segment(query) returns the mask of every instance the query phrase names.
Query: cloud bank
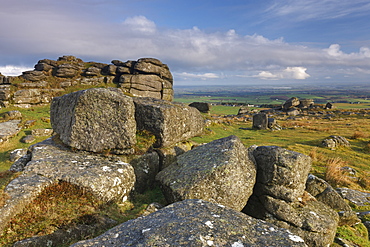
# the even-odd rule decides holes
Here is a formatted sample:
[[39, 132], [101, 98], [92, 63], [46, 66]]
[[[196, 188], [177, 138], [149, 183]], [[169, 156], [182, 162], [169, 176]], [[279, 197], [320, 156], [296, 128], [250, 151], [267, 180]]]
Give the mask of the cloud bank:
[[[67, 8], [58, 9], [57, 6], [42, 5], [35, 8], [35, 4], [22, 0], [24, 7], [11, 9], [5, 7], [0, 9], [0, 21], [9, 25], [0, 25], [0, 33], [7, 34], [5, 38], [1, 39], [0, 54], [2, 54], [0, 65], [12, 64], [13, 68], [25, 60], [32, 66], [37, 60], [45, 58], [56, 59], [62, 55], [74, 55], [86, 60], [100, 61], [108, 63], [114, 59], [126, 60], [144, 57], [155, 57], [168, 64], [178, 79], [218, 80], [229, 78], [242, 78], [276, 80], [302, 80], [333, 77], [333, 72], [343, 76], [366, 75], [370, 72], [370, 47], [360, 47], [358, 52], [346, 53], [341, 50], [340, 44], [332, 44], [324, 49], [315, 48], [287, 43], [283, 38], [269, 39], [259, 34], [243, 35], [239, 34], [233, 29], [223, 32], [203, 30], [197, 27], [186, 29], [173, 29], [158, 27], [156, 23], [143, 15], [132, 16], [124, 18], [120, 21], [107, 23], [86, 14], [81, 16]], [[276, 4], [269, 9], [278, 15], [287, 15], [292, 13], [303, 4], [309, 6], [301, 1], [283, 1]], [[0, 67], [0, 72], [10, 75], [7, 68]], [[68, 2], [71, 6], [83, 1]], [[98, 0], [94, 4], [104, 4]], [[359, 11], [352, 8], [347, 11]], [[320, 1], [313, 1], [319, 6]], [[328, 13], [325, 18], [332, 18]], [[44, 0], [37, 1], [45, 4]], [[323, 1], [324, 4], [332, 1]]]

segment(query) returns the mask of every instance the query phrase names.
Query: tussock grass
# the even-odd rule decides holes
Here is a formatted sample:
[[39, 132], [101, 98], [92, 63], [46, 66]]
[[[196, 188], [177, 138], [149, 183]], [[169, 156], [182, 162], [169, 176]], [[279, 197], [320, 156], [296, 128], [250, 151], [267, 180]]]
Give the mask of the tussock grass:
[[351, 137], [351, 139], [358, 139], [369, 138], [369, 134], [362, 131], [355, 131]]
[[345, 186], [349, 186], [353, 184], [353, 183], [349, 178], [348, 174], [341, 169], [343, 167], [348, 166], [348, 162], [343, 161], [341, 158], [337, 157], [335, 158], [328, 159], [327, 164], [327, 168], [325, 174], [325, 180], [336, 187]]
[[75, 185], [65, 182], [61, 182], [47, 188], [31, 203], [21, 213], [14, 217], [0, 236], [0, 246], [10, 246], [17, 241], [34, 236], [40, 236], [53, 233], [54, 231], [67, 225], [80, 224], [86, 223], [84, 221], [88, 216], [96, 214], [106, 215], [120, 223], [136, 218], [141, 215], [149, 203], [155, 202], [164, 203], [164, 197], [158, 187], [143, 194], [137, 194], [129, 201], [119, 204], [113, 202], [106, 203], [96, 198], [89, 192]]

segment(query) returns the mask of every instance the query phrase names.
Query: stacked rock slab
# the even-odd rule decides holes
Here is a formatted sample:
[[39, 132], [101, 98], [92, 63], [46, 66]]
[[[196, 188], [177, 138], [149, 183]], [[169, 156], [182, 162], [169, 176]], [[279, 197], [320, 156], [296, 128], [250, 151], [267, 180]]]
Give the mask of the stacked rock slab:
[[197, 247], [210, 246], [230, 246], [234, 247], [249, 246], [280, 246], [307, 246], [302, 238], [291, 233], [285, 229], [279, 228], [273, 225], [228, 208], [220, 204], [216, 204], [201, 200], [194, 199], [192, 200], [186, 200], [172, 204], [145, 217], [141, 217], [124, 223], [91, 240], [81, 241], [71, 246], [75, 247], [82, 246], [86, 247], [91, 246], [103, 246], [107, 247], [120, 246], [191, 246]]
[[166, 200], [170, 203], [187, 199], [201, 199], [216, 203], [219, 203], [239, 211], [243, 209], [252, 193], [256, 174], [255, 165], [248, 155], [248, 151], [243, 145], [239, 138], [235, 136], [229, 136], [195, 148], [177, 157], [177, 162], [169, 166], [159, 173], [156, 178], [160, 181]]
[[33, 71], [24, 71], [21, 76], [12, 77], [8, 77], [0, 75], [0, 107], [6, 107], [11, 104], [24, 108], [28, 108], [34, 105], [46, 104], [50, 103], [53, 97], [61, 95], [67, 89], [78, 85], [91, 86], [103, 85], [107, 83], [114, 83], [126, 93], [132, 96], [143, 97], [152, 97], [172, 101], [173, 97], [173, 78], [168, 66], [157, 59], [151, 58], [142, 58], [136, 61], [132, 61], [122, 62], [118, 60], [113, 60], [112, 64], [108, 64], [93, 62], [85, 62], [80, 59], [73, 56], [62, 56], [56, 60], [45, 59], [39, 60]]
[[59, 97], [53, 99], [50, 112], [51, 116], [51, 123], [54, 130], [65, 144], [80, 150], [96, 152], [101, 152], [105, 150], [112, 150], [118, 152], [124, 152], [130, 149], [136, 142], [136, 125], [134, 115], [135, 110], [132, 98], [124, 95], [119, 89], [111, 88], [107, 89], [101, 88], [96, 88], [76, 92]]
[[[125, 73], [120, 76], [119, 82], [124, 91], [133, 95], [134, 96], [145, 97], [149, 97], [167, 100], [172, 102], [173, 96], [173, 79], [172, 75], [169, 70], [168, 66], [157, 59], [151, 58], [141, 58], [136, 62], [132, 62], [126, 65], [133, 73]], [[115, 64], [120, 65], [124, 64], [116, 61], [115, 60]]]
[[198, 110], [192, 107], [190, 107], [181, 103], [171, 102], [153, 98], [142, 98], [138, 97], [134, 98], [135, 108], [135, 116], [138, 130], [146, 130], [155, 135], [156, 139], [155, 147], [168, 147], [175, 144], [175, 143], [183, 141], [195, 136], [203, 134], [204, 123], [204, 119]]
[[311, 166], [311, 160], [308, 156], [282, 148], [274, 146], [255, 147], [253, 153], [257, 166], [257, 178], [253, 193], [243, 211], [251, 216], [265, 220], [285, 228], [302, 237], [309, 246], [327, 246], [333, 242], [338, 222], [338, 214], [333, 210], [324, 204], [315, 200], [313, 196], [304, 191], [307, 177]]

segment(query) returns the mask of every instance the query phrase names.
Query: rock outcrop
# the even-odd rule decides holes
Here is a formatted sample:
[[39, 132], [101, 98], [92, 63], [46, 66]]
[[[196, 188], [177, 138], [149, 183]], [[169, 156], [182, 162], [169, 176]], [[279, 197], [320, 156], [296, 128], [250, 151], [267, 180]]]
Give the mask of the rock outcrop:
[[21, 130], [22, 129], [20, 125], [21, 121], [22, 120], [11, 120], [9, 121], [0, 123], [0, 144], [6, 142], [12, 137], [19, 133]]
[[244, 214], [230, 209], [224, 206], [197, 199], [186, 200], [172, 204], [145, 217], [141, 217], [124, 223], [110, 230], [98, 237], [94, 239], [82, 241], [72, 245], [73, 247], [84, 246], [113, 246], [211, 246], [306, 246], [304, 240], [286, 230], [265, 222], [248, 216]]
[[283, 111], [287, 111], [297, 109], [305, 109], [312, 108], [314, 105], [314, 100], [310, 99], [299, 99], [296, 97], [292, 97], [285, 102], [282, 107]]
[[205, 113], [209, 113], [210, 109], [211, 109], [211, 105], [209, 103], [203, 102], [192, 102], [194, 103], [189, 104], [189, 106], [193, 107], [199, 110], [200, 112]]
[[238, 137], [234, 136], [219, 139], [193, 149], [177, 157], [177, 162], [167, 167], [157, 175], [157, 179], [160, 181], [162, 189], [167, 201], [170, 203], [187, 199], [202, 199], [210, 202], [219, 203], [239, 211], [243, 209], [252, 193], [256, 174], [255, 165], [248, 155], [248, 151], [243, 145]]
[[338, 222], [338, 214], [333, 210], [324, 204], [315, 200], [311, 195], [304, 191], [307, 177], [311, 166], [311, 160], [308, 156], [278, 147], [272, 146], [263, 146], [254, 148], [253, 155], [255, 158], [257, 166], [257, 178], [253, 194], [250, 198], [247, 205], [243, 210], [247, 214], [267, 221], [288, 229], [303, 238], [308, 246], [326, 246], [332, 243], [334, 238]]
[[345, 200], [329, 185], [326, 181], [315, 176], [311, 174], [308, 177], [306, 184], [306, 191], [310, 193], [313, 196], [319, 201], [325, 204], [334, 210], [338, 211], [339, 217], [339, 225], [354, 225], [360, 222], [356, 214]]
[[67, 145], [77, 149], [96, 152], [101, 152], [108, 149], [118, 152], [124, 152], [132, 148], [136, 141], [136, 129], [134, 104], [132, 98], [124, 95], [119, 89], [111, 88], [109, 89], [97, 88], [85, 90], [76, 92], [59, 97], [54, 98], [50, 109], [51, 123], [53, 128], [63, 142]]
[[321, 143], [323, 147], [326, 147], [332, 150], [335, 150], [340, 147], [349, 147], [350, 145], [350, 144], [347, 139], [341, 136], [333, 135], [332, 135], [322, 141], [322, 143]]
[[20, 107], [30, 107], [33, 105], [46, 104], [50, 103], [53, 97], [62, 95], [68, 88], [80, 85], [103, 86], [108, 83], [113, 84], [113, 83], [128, 95], [140, 97], [150, 97], [172, 101], [173, 97], [173, 78], [168, 66], [157, 59], [151, 58], [142, 58], [135, 61], [122, 62], [118, 60], [113, 60], [111, 64], [107, 64], [92, 62], [85, 62], [80, 59], [73, 56], [62, 56], [56, 60], [45, 59], [38, 61], [33, 71], [24, 71], [21, 76], [15, 77], [10, 77], [0, 76], [0, 107], [5, 107], [11, 104]]
[[192, 107], [179, 103], [166, 101], [153, 98], [144, 98], [139, 97], [134, 98], [135, 108], [135, 116], [138, 130], [146, 130], [155, 135], [156, 139], [155, 147], [168, 147], [177, 143], [202, 134], [204, 127], [204, 119], [198, 110]]
[[268, 115], [263, 113], [261, 113], [253, 115], [253, 128], [261, 130], [269, 128], [268, 127]]

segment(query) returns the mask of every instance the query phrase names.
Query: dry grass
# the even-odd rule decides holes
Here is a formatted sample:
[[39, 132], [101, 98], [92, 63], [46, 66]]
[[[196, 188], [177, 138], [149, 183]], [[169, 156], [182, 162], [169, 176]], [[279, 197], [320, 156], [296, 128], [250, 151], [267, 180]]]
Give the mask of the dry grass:
[[348, 163], [344, 161], [341, 158], [337, 157], [335, 158], [331, 158], [327, 160], [327, 166], [325, 174], [325, 180], [335, 187], [345, 186], [349, 186], [355, 184], [351, 180], [346, 172], [341, 169], [343, 167], [348, 166]]
[[366, 133], [362, 131], [355, 131], [351, 137], [351, 139], [360, 139], [369, 138], [369, 134]]
[[326, 161], [326, 156], [322, 153], [318, 152], [318, 147], [314, 147], [310, 152], [309, 154], [310, 158], [311, 156], [312, 162], [322, 162]]
[[0, 190], [0, 207], [3, 207], [4, 206], [6, 201], [10, 198], [10, 196], [2, 190]]
[[24, 211], [11, 220], [0, 238], [0, 244], [1, 246], [9, 244], [19, 240], [38, 235], [42, 235], [49, 234], [55, 231], [58, 227], [69, 224], [83, 215], [94, 214], [103, 203], [94, 198], [91, 194], [84, 191], [77, 186], [65, 182], [61, 182], [44, 190], [41, 195], [36, 198], [30, 205], [26, 207]]

